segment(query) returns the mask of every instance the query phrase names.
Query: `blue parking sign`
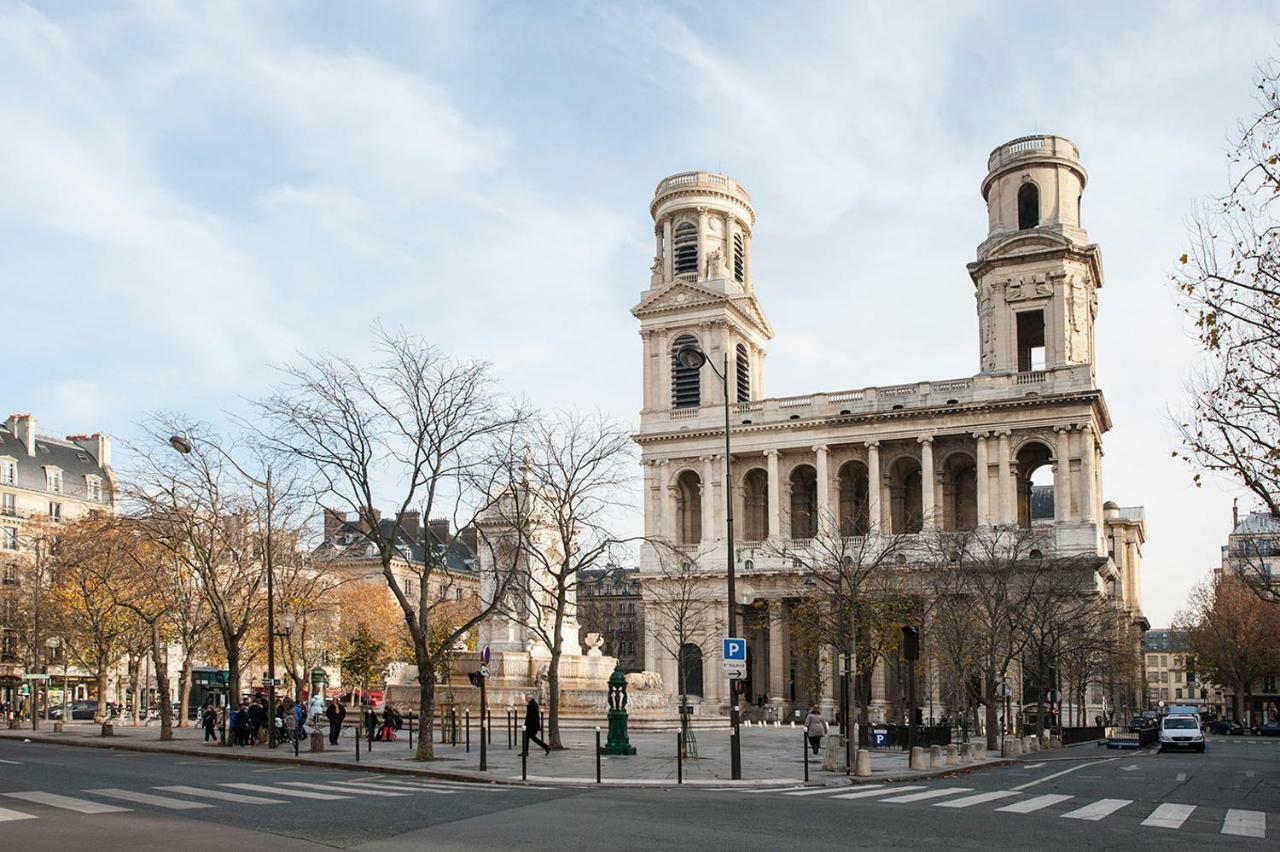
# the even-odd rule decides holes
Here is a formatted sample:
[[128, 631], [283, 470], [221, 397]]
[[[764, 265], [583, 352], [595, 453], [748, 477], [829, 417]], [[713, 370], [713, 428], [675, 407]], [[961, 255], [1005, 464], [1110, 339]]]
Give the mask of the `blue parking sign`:
[[746, 646], [745, 639], [741, 638], [724, 638], [722, 646], [722, 659], [725, 661], [746, 661]]

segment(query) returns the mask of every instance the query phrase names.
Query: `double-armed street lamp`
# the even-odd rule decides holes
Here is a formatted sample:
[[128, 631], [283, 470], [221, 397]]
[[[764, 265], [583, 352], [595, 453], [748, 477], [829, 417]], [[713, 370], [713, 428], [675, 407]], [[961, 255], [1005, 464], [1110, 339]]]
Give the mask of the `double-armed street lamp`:
[[[733, 515], [732, 482], [730, 446], [730, 414], [729, 371], [728, 352], [724, 353], [722, 369], [717, 369], [697, 343], [684, 344], [676, 350], [675, 357], [680, 365], [691, 370], [700, 370], [704, 365], [708, 366], [721, 382], [724, 396], [725, 486], [727, 561], [728, 634], [731, 638], [737, 633]], [[738, 681], [729, 679], [731, 735], [730, 741], [731, 777], [735, 781], [741, 778], [740, 720]]]
[[[265, 481], [253, 477], [216, 443], [207, 444], [214, 449], [236, 469], [244, 479], [252, 485], [264, 489], [266, 497], [266, 525], [264, 546], [265, 552], [264, 556], [267, 591], [268, 714], [273, 716], [275, 705], [275, 658], [274, 649], [276, 632], [274, 618], [273, 555], [273, 525], [274, 495], [271, 465], [266, 466]], [[182, 436], [174, 435], [168, 439], [169, 445], [176, 451], [184, 455], [190, 454], [194, 448], [190, 440]], [[268, 746], [273, 749], [278, 745], [274, 724], [268, 724]], [[228, 705], [232, 699], [238, 700], [239, 696], [228, 696]]]

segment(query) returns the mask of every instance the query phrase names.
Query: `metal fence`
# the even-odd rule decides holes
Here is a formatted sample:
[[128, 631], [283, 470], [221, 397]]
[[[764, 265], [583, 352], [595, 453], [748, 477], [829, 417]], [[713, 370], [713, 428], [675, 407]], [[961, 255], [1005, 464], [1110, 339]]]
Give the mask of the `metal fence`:
[[[859, 748], [890, 748], [905, 749], [907, 745], [908, 725], [871, 724], [858, 726]], [[949, 745], [952, 741], [952, 726], [916, 726], [916, 745], [924, 747]]]
[[1063, 745], [1071, 745], [1091, 741], [1104, 739], [1106, 735], [1106, 728], [1099, 726], [1090, 726], [1086, 727], [1062, 727], [1061, 732]]

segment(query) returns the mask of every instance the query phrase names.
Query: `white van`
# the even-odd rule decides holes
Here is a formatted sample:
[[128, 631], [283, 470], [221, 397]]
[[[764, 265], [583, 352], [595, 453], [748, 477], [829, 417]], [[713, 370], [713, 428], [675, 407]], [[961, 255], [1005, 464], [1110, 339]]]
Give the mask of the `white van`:
[[1176, 714], [1170, 713], [1161, 720], [1159, 732], [1159, 749], [1162, 753], [1171, 749], [1186, 748], [1202, 753], [1205, 751], [1205, 739], [1200, 727], [1198, 715]]

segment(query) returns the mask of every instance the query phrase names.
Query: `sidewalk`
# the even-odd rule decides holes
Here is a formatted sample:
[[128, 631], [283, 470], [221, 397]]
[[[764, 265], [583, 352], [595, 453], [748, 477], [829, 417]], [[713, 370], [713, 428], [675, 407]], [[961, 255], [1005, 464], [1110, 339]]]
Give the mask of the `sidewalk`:
[[[210, 758], [253, 760], [369, 771], [420, 775], [473, 782], [521, 784], [521, 763], [517, 746], [509, 749], [506, 730], [496, 724], [487, 754], [488, 772], [479, 772], [479, 731], [472, 729], [472, 747], [441, 745], [436, 733], [434, 762], [415, 761], [406, 728], [393, 743], [374, 742], [371, 754], [362, 739], [358, 764], [350, 726], [345, 728], [339, 746], [327, 746], [324, 753], [311, 753], [304, 742], [296, 758], [291, 747], [270, 750], [264, 745], [233, 747], [203, 743], [202, 728], [176, 728], [174, 742], [159, 742], [159, 727], [115, 727], [113, 737], [101, 737], [98, 724], [72, 721], [60, 735], [43, 723], [40, 731], [0, 729], [0, 739], [175, 754]], [[754, 727], [742, 729], [742, 781], [730, 780], [728, 729], [696, 731], [697, 758], [683, 761], [684, 784], [694, 786], [733, 786], [762, 787], [804, 784], [804, 740], [801, 727]], [[669, 786], [677, 784], [676, 733], [637, 733], [630, 738], [638, 753], [627, 757], [601, 756], [602, 783], [615, 786]], [[567, 749], [546, 755], [532, 747], [527, 765], [528, 782], [543, 785], [595, 785], [594, 731], [571, 730], [561, 736]], [[996, 751], [983, 760], [926, 771], [910, 771], [905, 751], [872, 752], [872, 777], [858, 778], [821, 770], [819, 756], [810, 755], [809, 784], [814, 785], [907, 780], [954, 773], [1003, 762]]]

